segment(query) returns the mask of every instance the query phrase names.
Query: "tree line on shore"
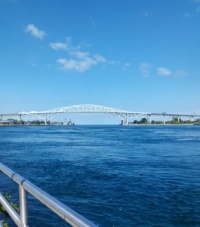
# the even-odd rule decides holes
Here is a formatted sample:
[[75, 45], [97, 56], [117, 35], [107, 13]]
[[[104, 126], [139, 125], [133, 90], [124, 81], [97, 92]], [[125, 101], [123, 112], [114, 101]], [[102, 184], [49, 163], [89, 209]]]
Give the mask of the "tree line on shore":
[[19, 120], [21, 121], [14, 119], [8, 119], [5, 121], [0, 121], [0, 125], [16, 125], [16, 126], [20, 125], [75, 125], [71, 120], [67, 122], [53, 122], [47, 121], [46, 124], [45, 123], [45, 121], [43, 120], [37, 120], [27, 121]]
[[197, 123], [195, 124], [200, 124], [200, 119], [191, 120], [187, 119], [189, 120], [182, 120], [180, 117], [180, 119], [177, 117], [173, 117], [172, 120], [168, 121], [164, 121], [166, 122], [159, 120], [158, 121], [152, 120], [150, 123], [149, 120], [147, 118], [143, 118], [140, 120], [135, 120], [132, 122], [130, 123], [133, 124], [192, 124]]
[[[21, 120], [21, 121], [13, 119], [7, 119], [6, 121], [2, 121], [2, 123], [0, 120], [0, 124], [9, 125], [45, 125], [45, 122], [43, 121], [37, 120], [29, 121], [25, 121]], [[48, 121], [47, 124], [50, 124], [50, 121]]]
[[[165, 122], [160, 120], [156, 121], [157, 120], [153, 120], [150, 122], [147, 118], [143, 118], [140, 120], [134, 120], [133, 122], [129, 122], [129, 124], [200, 124], [200, 119], [190, 120], [182, 120], [182, 119], [177, 117], [173, 117], [172, 120], [166, 121]], [[3, 122], [0, 121], [0, 124], [3, 125], [45, 125], [45, 122], [42, 120], [24, 121], [23, 120], [19, 121], [14, 119], [8, 119], [7, 121]], [[47, 121], [47, 125], [49, 125], [52, 123], [49, 121]], [[63, 124], [62, 122], [59, 124]]]

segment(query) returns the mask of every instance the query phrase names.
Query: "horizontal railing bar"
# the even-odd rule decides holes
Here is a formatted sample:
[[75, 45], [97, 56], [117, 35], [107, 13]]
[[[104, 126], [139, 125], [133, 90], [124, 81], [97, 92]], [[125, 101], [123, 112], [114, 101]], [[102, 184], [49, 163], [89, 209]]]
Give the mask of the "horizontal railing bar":
[[73, 226], [82, 227], [94, 227], [97, 226], [79, 214], [62, 203], [58, 201], [58, 200], [51, 196], [47, 193], [30, 182], [29, 181], [13, 171], [6, 166], [1, 163], [0, 164], [0, 170], [5, 173], [8, 177], [12, 178], [16, 183], [20, 185], [28, 192], [54, 212], [63, 219], [67, 222]]
[[7, 200], [2, 194], [1, 192], [0, 194], [0, 202], [4, 208], [5, 208], [7, 212], [16, 224], [18, 226], [20, 226], [20, 218], [19, 214], [18, 214]]
[[71, 209], [60, 202], [56, 199], [51, 196], [27, 180], [23, 183], [23, 187], [32, 195], [45, 205], [48, 207], [57, 214], [63, 219], [69, 223], [73, 226], [80, 226], [82, 227], [97, 226], [95, 225]]
[[12, 175], [16, 173], [15, 172], [11, 170], [11, 169], [4, 165], [5, 164], [0, 163], [0, 170], [5, 173], [8, 177], [12, 178]]

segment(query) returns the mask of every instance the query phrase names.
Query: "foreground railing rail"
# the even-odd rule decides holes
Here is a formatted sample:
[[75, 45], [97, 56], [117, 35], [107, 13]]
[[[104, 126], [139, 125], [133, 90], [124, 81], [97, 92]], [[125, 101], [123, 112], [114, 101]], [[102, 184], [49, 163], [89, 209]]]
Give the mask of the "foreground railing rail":
[[22, 227], [28, 227], [27, 202], [27, 193], [29, 193], [42, 203], [72, 226], [79, 227], [93, 227], [97, 226], [95, 225], [91, 222], [68, 207], [33, 184], [6, 166], [1, 163], [0, 164], [0, 170], [19, 185], [19, 200], [20, 214], [18, 214], [2, 194], [0, 192], [0, 202], [5, 209], [16, 224], [17, 226]]

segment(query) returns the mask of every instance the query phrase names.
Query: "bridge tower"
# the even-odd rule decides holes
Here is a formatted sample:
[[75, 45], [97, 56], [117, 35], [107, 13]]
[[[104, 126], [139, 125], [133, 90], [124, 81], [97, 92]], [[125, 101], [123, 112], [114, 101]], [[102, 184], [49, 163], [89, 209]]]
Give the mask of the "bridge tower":
[[128, 117], [126, 116], [125, 120], [125, 124], [128, 125]]

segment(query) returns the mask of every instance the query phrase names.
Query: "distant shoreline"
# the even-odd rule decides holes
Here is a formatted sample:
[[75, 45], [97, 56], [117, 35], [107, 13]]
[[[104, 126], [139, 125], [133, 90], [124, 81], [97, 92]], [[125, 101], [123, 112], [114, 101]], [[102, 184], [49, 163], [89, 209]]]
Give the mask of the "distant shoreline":
[[[152, 126], [200, 126], [200, 124], [126, 124], [128, 125], [124, 124], [123, 125], [121, 124], [109, 124], [111, 125], [122, 126], [131, 127], [135, 127]], [[22, 125], [10, 124], [6, 125], [0, 124], [0, 127], [28, 127], [32, 126], [36, 127], [43, 126], [48, 126], [46, 127], [50, 126], [61, 127], [68, 126], [66, 127], [72, 126], [76, 126], [74, 125], [47, 125], [43, 124], [39, 125]], [[87, 124], [80, 124], [82, 125], [77, 125], [79, 126], [89, 125]], [[101, 126], [101, 124], [98, 124], [98, 126]], [[96, 125], [94, 124], [88, 124], [91, 125]], [[102, 126], [104, 125], [106, 124], [102, 124]], [[108, 124], [107, 124], [105, 125], [110, 125]]]
[[183, 126], [194, 125], [196, 124], [130, 124], [126, 125], [124, 124], [121, 126]]

